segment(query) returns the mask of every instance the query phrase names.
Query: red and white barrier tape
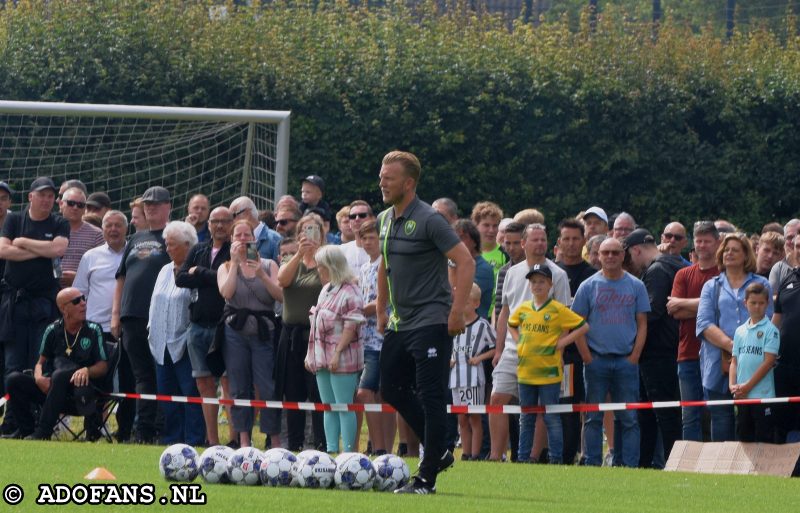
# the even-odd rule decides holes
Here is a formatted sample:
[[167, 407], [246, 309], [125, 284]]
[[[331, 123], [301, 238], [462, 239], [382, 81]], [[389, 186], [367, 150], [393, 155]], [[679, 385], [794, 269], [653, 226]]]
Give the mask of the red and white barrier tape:
[[[602, 411], [612, 411], [688, 407], [744, 405], [800, 403], [800, 396], [779, 398], [700, 401], [673, 401], [621, 403], [579, 404], [564, 404], [524, 407], [513, 405], [448, 406], [448, 413], [462, 414], [466, 413], [477, 414], [564, 413]], [[111, 393], [110, 396], [122, 399], [135, 399], [198, 404], [228, 405], [246, 407], [312, 411], [339, 411], [391, 413], [397, 411], [388, 404], [326, 404], [305, 402], [266, 401], [239, 399], [226, 399], [131, 393]]]

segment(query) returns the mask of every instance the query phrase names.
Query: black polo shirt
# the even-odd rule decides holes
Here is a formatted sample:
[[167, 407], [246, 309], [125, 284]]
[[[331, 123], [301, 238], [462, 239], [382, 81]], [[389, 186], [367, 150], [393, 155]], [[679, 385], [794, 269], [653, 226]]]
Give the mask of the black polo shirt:
[[[54, 370], [62, 368], [75, 368], [90, 367], [99, 361], [104, 361], [108, 360], [103, 344], [103, 337], [102, 326], [86, 320], [77, 334], [65, 334], [63, 319], [59, 319], [47, 326], [42, 337], [40, 349], [40, 355], [46, 357], [45, 373], [50, 374]], [[69, 356], [67, 352], [68, 346], [70, 350]]]
[[774, 312], [781, 315], [779, 362], [782, 365], [787, 365], [800, 368], [800, 271], [795, 267], [780, 284], [774, 304]]
[[389, 209], [380, 214], [380, 237], [381, 251], [384, 256], [389, 284], [389, 305], [394, 313], [387, 328], [397, 331], [406, 331], [436, 324], [446, 324], [452, 301], [445, 254], [461, 242], [459, 238], [443, 216], [426, 203], [415, 197], [400, 216], [395, 219], [394, 208]]

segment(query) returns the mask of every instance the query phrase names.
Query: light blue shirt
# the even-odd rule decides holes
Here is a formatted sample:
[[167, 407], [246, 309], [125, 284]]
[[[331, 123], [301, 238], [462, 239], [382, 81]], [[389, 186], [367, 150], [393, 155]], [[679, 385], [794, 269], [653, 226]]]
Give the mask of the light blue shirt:
[[[768, 307], [766, 315], [770, 319], [773, 314], [773, 306], [772, 293], [769, 283], [766, 279], [753, 273], [749, 274], [744, 283], [738, 290], [734, 291], [727, 279], [727, 275], [724, 271], [719, 276], [707, 281], [704, 285], [701, 293], [697, 316], [696, 335], [701, 341], [700, 356], [701, 372], [703, 387], [721, 393], [729, 393], [727, 376], [723, 375], [721, 365], [721, 350], [706, 340], [702, 335], [709, 326], [716, 325], [728, 336], [733, 338], [736, 329], [750, 318], [744, 303], [745, 289], [752, 283], [756, 282], [761, 283], [767, 287], [769, 294]], [[716, 320], [717, 290], [719, 291], [719, 321]]]
[[572, 310], [585, 318], [590, 327], [587, 336], [588, 345], [592, 352], [602, 355], [616, 355], [621, 356], [630, 354], [633, 349], [638, 329], [636, 318], [637, 313], [646, 313], [650, 311], [650, 304], [647, 292], [643, 282], [626, 272], [620, 279], [612, 280], [605, 277], [601, 271], [586, 280], [579, 286], [572, 304]]
[[[736, 384], [742, 384], [748, 381], [764, 361], [764, 353], [771, 353], [777, 356], [780, 348], [780, 338], [778, 329], [765, 317], [755, 324], [751, 324], [749, 320], [744, 324], [737, 328], [733, 340], [733, 355], [737, 361]], [[756, 384], [752, 388], [747, 398], [775, 398], [774, 376], [773, 369], [770, 369], [766, 375]]]
[[274, 261], [279, 264], [279, 248], [282, 237], [279, 233], [269, 228], [263, 223], [259, 223], [254, 233], [256, 241], [257, 250], [262, 258], [272, 259]]

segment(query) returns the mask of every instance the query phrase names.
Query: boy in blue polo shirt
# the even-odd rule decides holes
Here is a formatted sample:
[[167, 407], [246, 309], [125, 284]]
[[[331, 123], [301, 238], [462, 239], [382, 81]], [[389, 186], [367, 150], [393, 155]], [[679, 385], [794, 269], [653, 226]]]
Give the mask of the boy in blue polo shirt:
[[[753, 283], [745, 289], [745, 305], [750, 316], [749, 320], [737, 328], [734, 336], [732, 358], [729, 373], [729, 387], [735, 399], [774, 398], [775, 394], [773, 371], [780, 345], [780, 338], [778, 330], [765, 315], [769, 299], [769, 291], [762, 283]], [[769, 405], [738, 405], [736, 422], [739, 441], [773, 443], [773, 433], [771, 409]]]

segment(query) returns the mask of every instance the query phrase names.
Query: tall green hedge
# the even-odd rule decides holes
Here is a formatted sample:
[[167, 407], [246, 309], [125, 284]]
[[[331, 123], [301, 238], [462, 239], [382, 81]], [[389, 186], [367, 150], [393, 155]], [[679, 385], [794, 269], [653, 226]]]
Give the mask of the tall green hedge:
[[667, 20], [654, 41], [650, 27], [628, 23], [612, 9], [606, 9], [595, 33], [590, 35], [585, 20], [577, 32], [564, 23], [546, 23], [536, 28], [519, 23], [511, 32], [494, 19], [463, 14], [436, 16], [431, 5], [410, 13], [399, 2], [384, 9], [358, 10], [345, 1], [307, 5], [280, 2], [248, 9], [230, 7], [225, 19], [211, 19], [207, 2], [122, 0], [23, 1], [0, 12], [0, 97], [5, 99], [277, 109], [292, 109], [290, 187], [298, 191], [300, 177], [313, 173], [326, 177], [330, 202], [337, 206], [360, 196], [380, 206], [377, 178], [381, 156], [395, 147], [414, 151], [424, 164], [419, 194], [428, 201], [444, 195], [455, 198], [466, 214], [477, 200], [493, 199], [509, 212], [532, 206], [542, 209], [551, 223], [596, 203], [611, 211], [628, 210], [644, 225], [657, 230], [668, 221], [724, 216], [750, 231], [773, 219], [784, 220], [797, 214], [800, 195], [800, 40], [779, 41], [768, 33], [755, 31], [726, 43], [712, 34], [696, 34]]

